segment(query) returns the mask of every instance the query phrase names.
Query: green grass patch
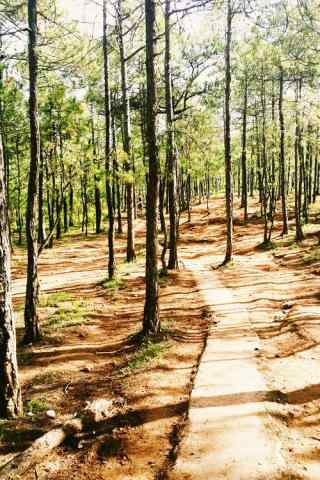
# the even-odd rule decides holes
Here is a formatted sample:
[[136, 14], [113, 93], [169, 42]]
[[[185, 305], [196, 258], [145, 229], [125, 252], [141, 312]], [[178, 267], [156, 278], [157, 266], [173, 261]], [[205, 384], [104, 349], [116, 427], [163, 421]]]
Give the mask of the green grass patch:
[[262, 243], [258, 245], [257, 249], [263, 251], [269, 251], [273, 250], [277, 248], [277, 244], [276, 244], [272, 241], [268, 241], [266, 242], [262, 242]]
[[43, 322], [42, 326], [45, 332], [48, 332], [48, 330], [55, 330], [63, 328], [71, 327], [84, 324], [86, 320], [88, 313], [85, 302], [77, 300], [58, 307], [52, 315], [50, 315], [50, 318]]
[[64, 372], [52, 370], [47, 370], [47, 371], [40, 373], [34, 377], [33, 376], [32, 383], [34, 385], [51, 385], [57, 382], [62, 380], [65, 376]]
[[14, 309], [16, 312], [20, 312], [24, 311], [25, 304], [23, 303], [25, 302], [22, 302], [18, 304], [14, 307]]
[[137, 270], [137, 266], [145, 263], [145, 250], [144, 248], [140, 250], [137, 252], [136, 250], [136, 256], [135, 261], [131, 262], [127, 262], [125, 261], [117, 265], [118, 271], [121, 273], [128, 273], [126, 274], [135, 273]]
[[60, 303], [66, 302], [74, 300], [74, 296], [67, 292], [56, 292], [49, 294], [42, 295], [40, 298], [40, 307], [59, 307]]
[[17, 259], [15, 260], [14, 260], [12, 265], [13, 267], [13, 268], [21, 270], [19, 269], [25, 269], [27, 265], [26, 264], [26, 259]]
[[304, 256], [303, 259], [305, 263], [309, 264], [320, 261], [320, 247], [315, 247], [309, 254]]
[[272, 249], [285, 248], [292, 248], [297, 245], [295, 238], [295, 236], [291, 236], [280, 240], [273, 241], [272, 244], [273, 245]]
[[27, 406], [26, 411], [35, 414], [43, 413], [49, 409], [48, 405], [45, 399], [43, 398], [34, 398], [36, 399], [31, 399], [27, 404]]
[[150, 339], [143, 342], [140, 346], [138, 350], [133, 357], [128, 363], [127, 367], [125, 369], [127, 372], [141, 368], [155, 359], [160, 357], [167, 348], [167, 343], [162, 341]]
[[137, 267], [136, 261], [132, 262], [124, 262], [119, 264], [118, 267], [118, 271], [121, 273], [126, 273], [128, 274], [133, 273], [136, 271]]
[[126, 282], [125, 280], [118, 277], [114, 277], [116, 278], [110, 280], [108, 279], [102, 282], [101, 286], [105, 289], [109, 291], [114, 292], [125, 287]]

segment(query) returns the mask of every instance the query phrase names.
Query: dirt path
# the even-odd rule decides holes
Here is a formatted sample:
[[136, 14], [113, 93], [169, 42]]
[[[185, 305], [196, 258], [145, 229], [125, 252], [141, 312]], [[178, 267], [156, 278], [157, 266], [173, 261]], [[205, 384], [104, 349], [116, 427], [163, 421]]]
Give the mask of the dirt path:
[[240, 304], [230, 289], [225, 288], [219, 279], [220, 274], [213, 271], [207, 263], [208, 257], [203, 257], [202, 264], [197, 260], [190, 260], [185, 262], [186, 267], [192, 271], [196, 277], [203, 297], [214, 313], [217, 324], [212, 328], [199, 368], [191, 398], [189, 416], [190, 421], [188, 432], [181, 446], [180, 453], [175, 468], [170, 477], [174, 479], [190, 479], [205, 480], [209, 479], [250, 480], [277, 478], [283, 466], [279, 440], [273, 433], [271, 419], [268, 413], [267, 403], [270, 399], [265, 380], [259, 371], [257, 360], [260, 350], [260, 344], [250, 321], [250, 314], [245, 304]]
[[[320, 476], [319, 456], [320, 452], [320, 333], [319, 317], [320, 303], [319, 255], [316, 237], [311, 233], [303, 244], [297, 245], [292, 241], [294, 233], [285, 240], [276, 232], [281, 230], [281, 219], [275, 223], [274, 250], [265, 252], [258, 247], [262, 238], [261, 222], [257, 219], [244, 226], [241, 220], [241, 213], [237, 211], [235, 233], [235, 261], [229, 267], [215, 270], [211, 267], [221, 264], [225, 249], [223, 206], [219, 200], [214, 203], [210, 216], [201, 205], [194, 209], [193, 222], [182, 225], [180, 252], [186, 267], [192, 272], [199, 286], [204, 303], [214, 312], [217, 324], [213, 326], [199, 367], [190, 401], [189, 424], [181, 443], [177, 463], [168, 477], [173, 480], [201, 479], [256, 480], [318, 480]], [[319, 225], [309, 225], [310, 231], [319, 231]]]

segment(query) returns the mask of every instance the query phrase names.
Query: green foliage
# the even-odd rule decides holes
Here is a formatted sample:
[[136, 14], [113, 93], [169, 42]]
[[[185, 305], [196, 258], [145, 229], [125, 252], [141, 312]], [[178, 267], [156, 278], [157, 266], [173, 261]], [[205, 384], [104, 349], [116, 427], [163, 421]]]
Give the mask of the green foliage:
[[32, 413], [35, 414], [39, 414], [44, 412], [48, 410], [50, 408], [49, 407], [45, 398], [33, 398], [35, 399], [31, 399], [27, 404], [27, 411]]

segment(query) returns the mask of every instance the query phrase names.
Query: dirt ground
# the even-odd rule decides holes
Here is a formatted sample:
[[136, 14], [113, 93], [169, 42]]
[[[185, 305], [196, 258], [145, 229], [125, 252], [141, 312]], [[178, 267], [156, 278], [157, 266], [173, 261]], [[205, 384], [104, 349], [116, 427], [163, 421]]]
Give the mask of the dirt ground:
[[[139, 330], [142, 318], [144, 294], [144, 234], [140, 223], [137, 238], [138, 261], [134, 265], [124, 264], [124, 238], [118, 239], [119, 282], [109, 285], [104, 283], [106, 267], [106, 240], [104, 235], [84, 237], [78, 234], [70, 235], [42, 255], [40, 265], [42, 296], [40, 313], [45, 333], [42, 344], [18, 351], [25, 409], [30, 414], [16, 422], [0, 422], [0, 462], [4, 463], [15, 453], [26, 448], [34, 438], [82, 408], [86, 400], [97, 398], [115, 399], [119, 409], [104, 432], [93, 432], [59, 448], [24, 479], [164, 479], [175, 461], [187, 416], [190, 392], [209, 330], [214, 320], [197, 288], [197, 271], [183, 268], [184, 261], [200, 259], [215, 267], [221, 263], [225, 246], [225, 223], [222, 197], [211, 200], [209, 214], [204, 205], [194, 206], [190, 224], [182, 215], [179, 245], [181, 270], [161, 279], [161, 316], [164, 329], [163, 339], [159, 344], [137, 348], [131, 337]], [[242, 212], [235, 210], [235, 260], [230, 266], [217, 270], [221, 281], [249, 311], [259, 312], [259, 323], [252, 326], [262, 343], [258, 366], [266, 380], [269, 392], [277, 392], [269, 407], [275, 428], [272, 433], [280, 441], [282, 454], [288, 467], [288, 479], [320, 478], [319, 457], [320, 439], [320, 328], [319, 324], [320, 250], [316, 233], [320, 228], [315, 213], [306, 229], [307, 237], [300, 245], [294, 244], [292, 230], [287, 238], [280, 237], [281, 226], [280, 219], [276, 221], [273, 249], [268, 251], [259, 248], [264, 228], [256, 214], [257, 205], [253, 200], [250, 206], [251, 221], [245, 226], [242, 221]], [[25, 257], [23, 251], [16, 249], [13, 272], [19, 337], [22, 329], [21, 303], [24, 286]], [[55, 409], [57, 416], [56, 420], [48, 420], [42, 410]]]
[[[130, 265], [124, 263], [124, 238], [117, 238], [118, 281], [113, 284], [102, 284], [106, 277], [106, 240], [104, 235], [84, 237], [75, 234], [58, 243], [52, 251], [45, 251], [40, 261], [41, 299], [40, 316], [44, 331], [44, 337], [40, 345], [18, 350], [26, 416], [16, 422], [1, 422], [0, 427], [0, 461], [6, 462], [13, 454], [23, 450], [38, 436], [78, 412], [88, 401], [98, 398], [114, 399], [118, 407], [118, 413], [103, 432], [90, 432], [74, 442], [67, 443], [57, 450], [24, 479], [64, 479], [137, 478], [146, 479], [161, 478], [174, 459], [177, 440], [185, 419], [191, 386], [204, 345], [210, 320], [202, 301], [197, 295], [196, 284], [191, 272], [181, 270], [161, 279], [161, 317], [163, 328], [163, 340], [151, 348], [138, 348], [131, 338], [141, 327], [144, 299], [144, 234], [141, 230], [137, 236], [137, 263]], [[18, 338], [22, 336], [23, 319], [22, 305], [24, 286], [24, 252], [17, 249], [13, 268], [15, 299], [18, 321]], [[46, 409], [53, 409], [57, 415], [55, 420], [46, 419]]]

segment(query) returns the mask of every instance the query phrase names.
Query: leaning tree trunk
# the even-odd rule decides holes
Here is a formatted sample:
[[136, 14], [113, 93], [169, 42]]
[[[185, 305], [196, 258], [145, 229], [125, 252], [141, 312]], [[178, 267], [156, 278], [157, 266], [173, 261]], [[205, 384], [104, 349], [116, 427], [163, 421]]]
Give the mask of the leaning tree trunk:
[[167, 176], [168, 182], [169, 215], [170, 225], [169, 248], [169, 254], [168, 269], [174, 269], [178, 268], [177, 239], [177, 160], [175, 148], [174, 127], [174, 117], [172, 97], [171, 59], [171, 37], [170, 14], [170, 0], [165, 0], [165, 66], [164, 70], [165, 82], [166, 123], [166, 165], [168, 169]]
[[103, 0], [103, 41], [104, 63], [104, 83], [105, 95], [104, 99], [105, 115], [105, 164], [106, 186], [106, 193], [108, 209], [108, 218], [109, 222], [108, 235], [108, 251], [109, 255], [108, 260], [108, 275], [109, 279], [114, 278], [116, 267], [114, 248], [114, 210], [112, 190], [112, 177], [113, 165], [111, 151], [111, 125], [110, 102], [109, 77], [109, 58], [107, 32], [107, 7], [106, 0]]
[[226, 35], [225, 58], [225, 127], [224, 136], [225, 158], [225, 179], [226, 211], [227, 233], [227, 241], [225, 258], [224, 263], [226, 263], [232, 260], [233, 240], [233, 192], [232, 169], [231, 147], [230, 110], [231, 84], [231, 66], [230, 57], [232, 28], [232, 13], [231, 0], [228, 0], [227, 9], [227, 28]]
[[13, 417], [22, 413], [21, 393], [18, 378], [18, 372], [16, 350], [16, 336], [15, 323], [12, 305], [11, 282], [11, 255], [9, 235], [9, 224], [6, 197], [5, 169], [2, 145], [2, 139], [0, 133], [0, 417], [5, 418]]
[[146, 243], [146, 293], [144, 311], [143, 328], [143, 332], [146, 336], [158, 334], [160, 330], [159, 301], [158, 264], [157, 212], [158, 202], [159, 176], [160, 167], [158, 149], [156, 137], [156, 111], [157, 107], [156, 96], [155, 73], [154, 56], [155, 58], [155, 5], [154, 0], [145, 0], [146, 51], [146, 76], [147, 84], [146, 119], [146, 136], [149, 167], [149, 173], [147, 191], [147, 197], [146, 220], [147, 224]]
[[288, 233], [288, 219], [287, 215], [286, 194], [286, 179], [285, 156], [285, 128], [284, 124], [283, 103], [283, 85], [284, 81], [283, 76], [283, 70], [281, 66], [280, 71], [279, 109], [279, 115], [280, 137], [280, 153], [279, 157], [280, 163], [280, 174], [281, 182], [280, 180], [281, 198], [282, 209], [283, 223], [282, 234], [284, 235]]
[[27, 279], [26, 296], [24, 317], [25, 323], [25, 330], [24, 343], [30, 343], [39, 339], [40, 333], [37, 310], [39, 292], [38, 271], [38, 251], [36, 231], [36, 205], [39, 169], [40, 140], [38, 120], [37, 89], [38, 64], [37, 51], [37, 0], [28, 0], [29, 44], [29, 66], [30, 88], [29, 106], [31, 154], [30, 159], [30, 166], [28, 188], [26, 220], [26, 231], [28, 262], [27, 267]]

